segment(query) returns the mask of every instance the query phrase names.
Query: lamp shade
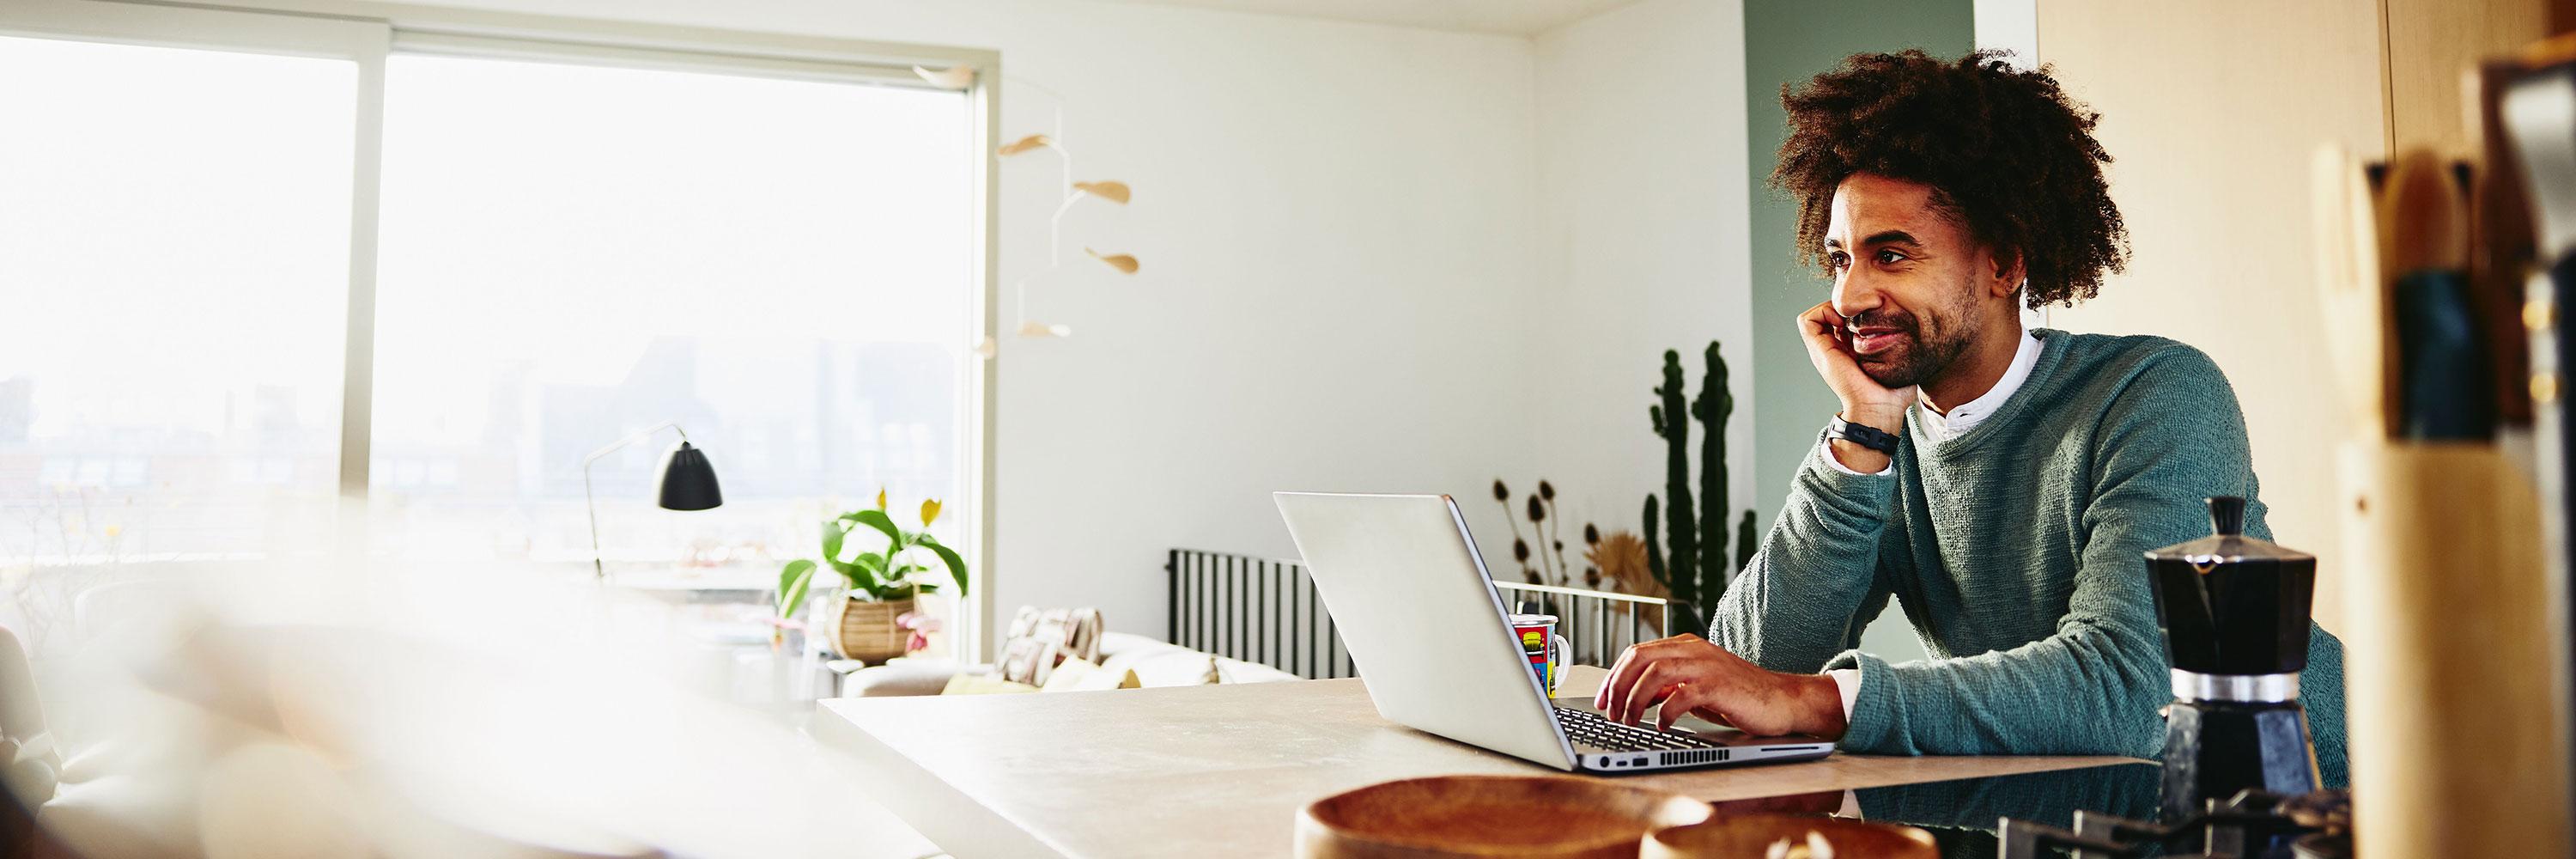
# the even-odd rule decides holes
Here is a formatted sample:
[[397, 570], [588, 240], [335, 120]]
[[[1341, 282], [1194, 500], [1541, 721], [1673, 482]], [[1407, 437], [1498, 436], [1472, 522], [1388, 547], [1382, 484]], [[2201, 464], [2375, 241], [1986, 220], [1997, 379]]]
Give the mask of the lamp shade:
[[695, 511], [718, 507], [723, 503], [716, 475], [704, 453], [683, 440], [667, 453], [657, 488], [658, 505], [665, 509], [679, 511]]

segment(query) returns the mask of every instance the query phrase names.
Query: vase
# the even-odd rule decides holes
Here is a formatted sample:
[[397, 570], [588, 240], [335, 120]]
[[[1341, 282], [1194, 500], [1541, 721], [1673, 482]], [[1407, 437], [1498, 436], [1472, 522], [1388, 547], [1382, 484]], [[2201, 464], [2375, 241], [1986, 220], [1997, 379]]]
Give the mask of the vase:
[[915, 600], [909, 597], [890, 601], [871, 601], [853, 596], [833, 602], [834, 610], [824, 626], [831, 633], [825, 638], [838, 656], [877, 665], [905, 654], [910, 631], [897, 626], [896, 619], [901, 615], [915, 611]]

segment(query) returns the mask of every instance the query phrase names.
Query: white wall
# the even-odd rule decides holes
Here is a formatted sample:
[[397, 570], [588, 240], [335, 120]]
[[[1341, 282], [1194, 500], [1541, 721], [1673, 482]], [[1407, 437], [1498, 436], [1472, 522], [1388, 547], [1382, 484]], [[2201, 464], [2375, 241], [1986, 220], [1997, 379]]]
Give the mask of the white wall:
[[[1538, 386], [1536, 472], [1504, 473], [1524, 493], [1542, 474], [1554, 481], [1569, 520], [1638, 531], [1643, 497], [1664, 488], [1663, 446], [1647, 421], [1664, 349], [1680, 349], [1692, 393], [1700, 391], [1703, 348], [1716, 338], [1730, 362], [1737, 411], [1729, 427], [1731, 508], [1751, 508], [1753, 488], [1747, 188], [1742, 13], [1737, 0], [1648, 0], [1548, 31], [1535, 39], [1539, 168], [1538, 323], [1528, 342]], [[1565, 534], [1570, 562], [1581, 570], [1579, 527]]]
[[2316, 295], [2309, 181], [2312, 152], [2331, 141], [2367, 158], [2384, 157], [2389, 112], [2382, 100], [2379, 18], [2368, 3], [2336, 0], [2255, 6], [2206, 1], [2147, 9], [2051, 1], [2038, 4], [2039, 58], [2051, 64], [2068, 92], [2102, 114], [2096, 137], [2116, 160], [2106, 171], [2134, 243], [2129, 269], [2103, 284], [2100, 298], [2052, 314], [2057, 327], [2083, 332], [2160, 334], [2200, 347], [2225, 371], [2243, 411], [2268, 524], [2278, 542], [2320, 555], [2313, 615], [2330, 630], [2341, 622], [2339, 485], [2333, 432], [2346, 410], [2324, 373], [2332, 359]]
[[[1068, 250], [1088, 245], [1135, 252], [1145, 267], [1131, 279], [1088, 265], [1032, 294], [1031, 315], [1075, 326], [1074, 340], [1004, 342], [998, 408], [995, 605], [1098, 605], [1113, 628], [1159, 635], [1165, 625], [1163, 551], [1173, 545], [1293, 556], [1267, 494], [1281, 488], [1447, 492], [1482, 500], [1494, 474], [1530, 474], [1543, 393], [1531, 372], [1547, 356], [1528, 342], [1538, 276], [1531, 264], [1536, 197], [1531, 45], [1521, 38], [1084, 0], [783, 0], [719, 5], [671, 0], [491, 0], [473, 5], [540, 13], [999, 49], [1006, 74], [1068, 95], [1066, 134], [1083, 177], [1124, 179], [1136, 189], [1131, 207], [1089, 209], [1069, 219]], [[1004, 283], [1042, 266], [1056, 172], [1051, 159], [1012, 159], [1003, 165]], [[1004, 138], [1045, 129], [1052, 101], [1005, 81]], [[1500, 516], [1489, 503], [1467, 507], [1489, 550], [1509, 551]]]

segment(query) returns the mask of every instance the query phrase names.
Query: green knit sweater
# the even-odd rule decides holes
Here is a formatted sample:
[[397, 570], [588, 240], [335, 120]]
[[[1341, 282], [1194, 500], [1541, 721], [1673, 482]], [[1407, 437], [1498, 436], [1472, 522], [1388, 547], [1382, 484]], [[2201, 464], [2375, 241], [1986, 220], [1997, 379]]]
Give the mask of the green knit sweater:
[[[1911, 415], [1890, 475], [1854, 475], [1832, 468], [1812, 446], [1783, 510], [1748, 567], [1730, 584], [1713, 617], [1711, 639], [1770, 670], [1797, 672], [1858, 668], [1862, 678], [1842, 749], [1893, 754], [2111, 754], [2156, 758], [2166, 735], [2160, 708], [2171, 702], [2168, 653], [2160, 637], [2143, 551], [2209, 535], [2205, 496], [2246, 496], [2246, 532], [2269, 539], [2241, 410], [2221, 370], [2198, 349], [2160, 337], [2083, 335], [2042, 329], [2042, 354], [2020, 389], [1980, 424], [1955, 437], [1934, 443]], [[2346, 783], [2341, 644], [2312, 622], [2310, 656], [2300, 684], [2323, 776], [2330, 786]], [[1933, 659], [1895, 664], [1851, 648], [1893, 595]]]

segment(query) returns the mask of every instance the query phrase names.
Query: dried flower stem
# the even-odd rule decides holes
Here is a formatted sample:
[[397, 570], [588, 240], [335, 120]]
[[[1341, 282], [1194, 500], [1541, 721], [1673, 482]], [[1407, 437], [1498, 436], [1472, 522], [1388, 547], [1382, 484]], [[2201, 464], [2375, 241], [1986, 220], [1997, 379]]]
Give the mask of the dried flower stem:
[[1559, 532], [1557, 522], [1560, 517], [1555, 504], [1552, 498], [1546, 498], [1548, 538], [1551, 550], [1556, 560], [1560, 586], [1570, 587], [1574, 586], [1571, 570], [1563, 554], [1564, 544], [1558, 536]]
[[[1519, 534], [1517, 516], [1507, 494], [1498, 498], [1498, 502], [1506, 511], [1506, 521], [1510, 526], [1516, 542], [1526, 545]], [[1521, 565], [1524, 581], [1541, 581], [1532, 571], [1525, 556], [1517, 559]], [[1496, 485], [1500, 489], [1500, 481]]]

